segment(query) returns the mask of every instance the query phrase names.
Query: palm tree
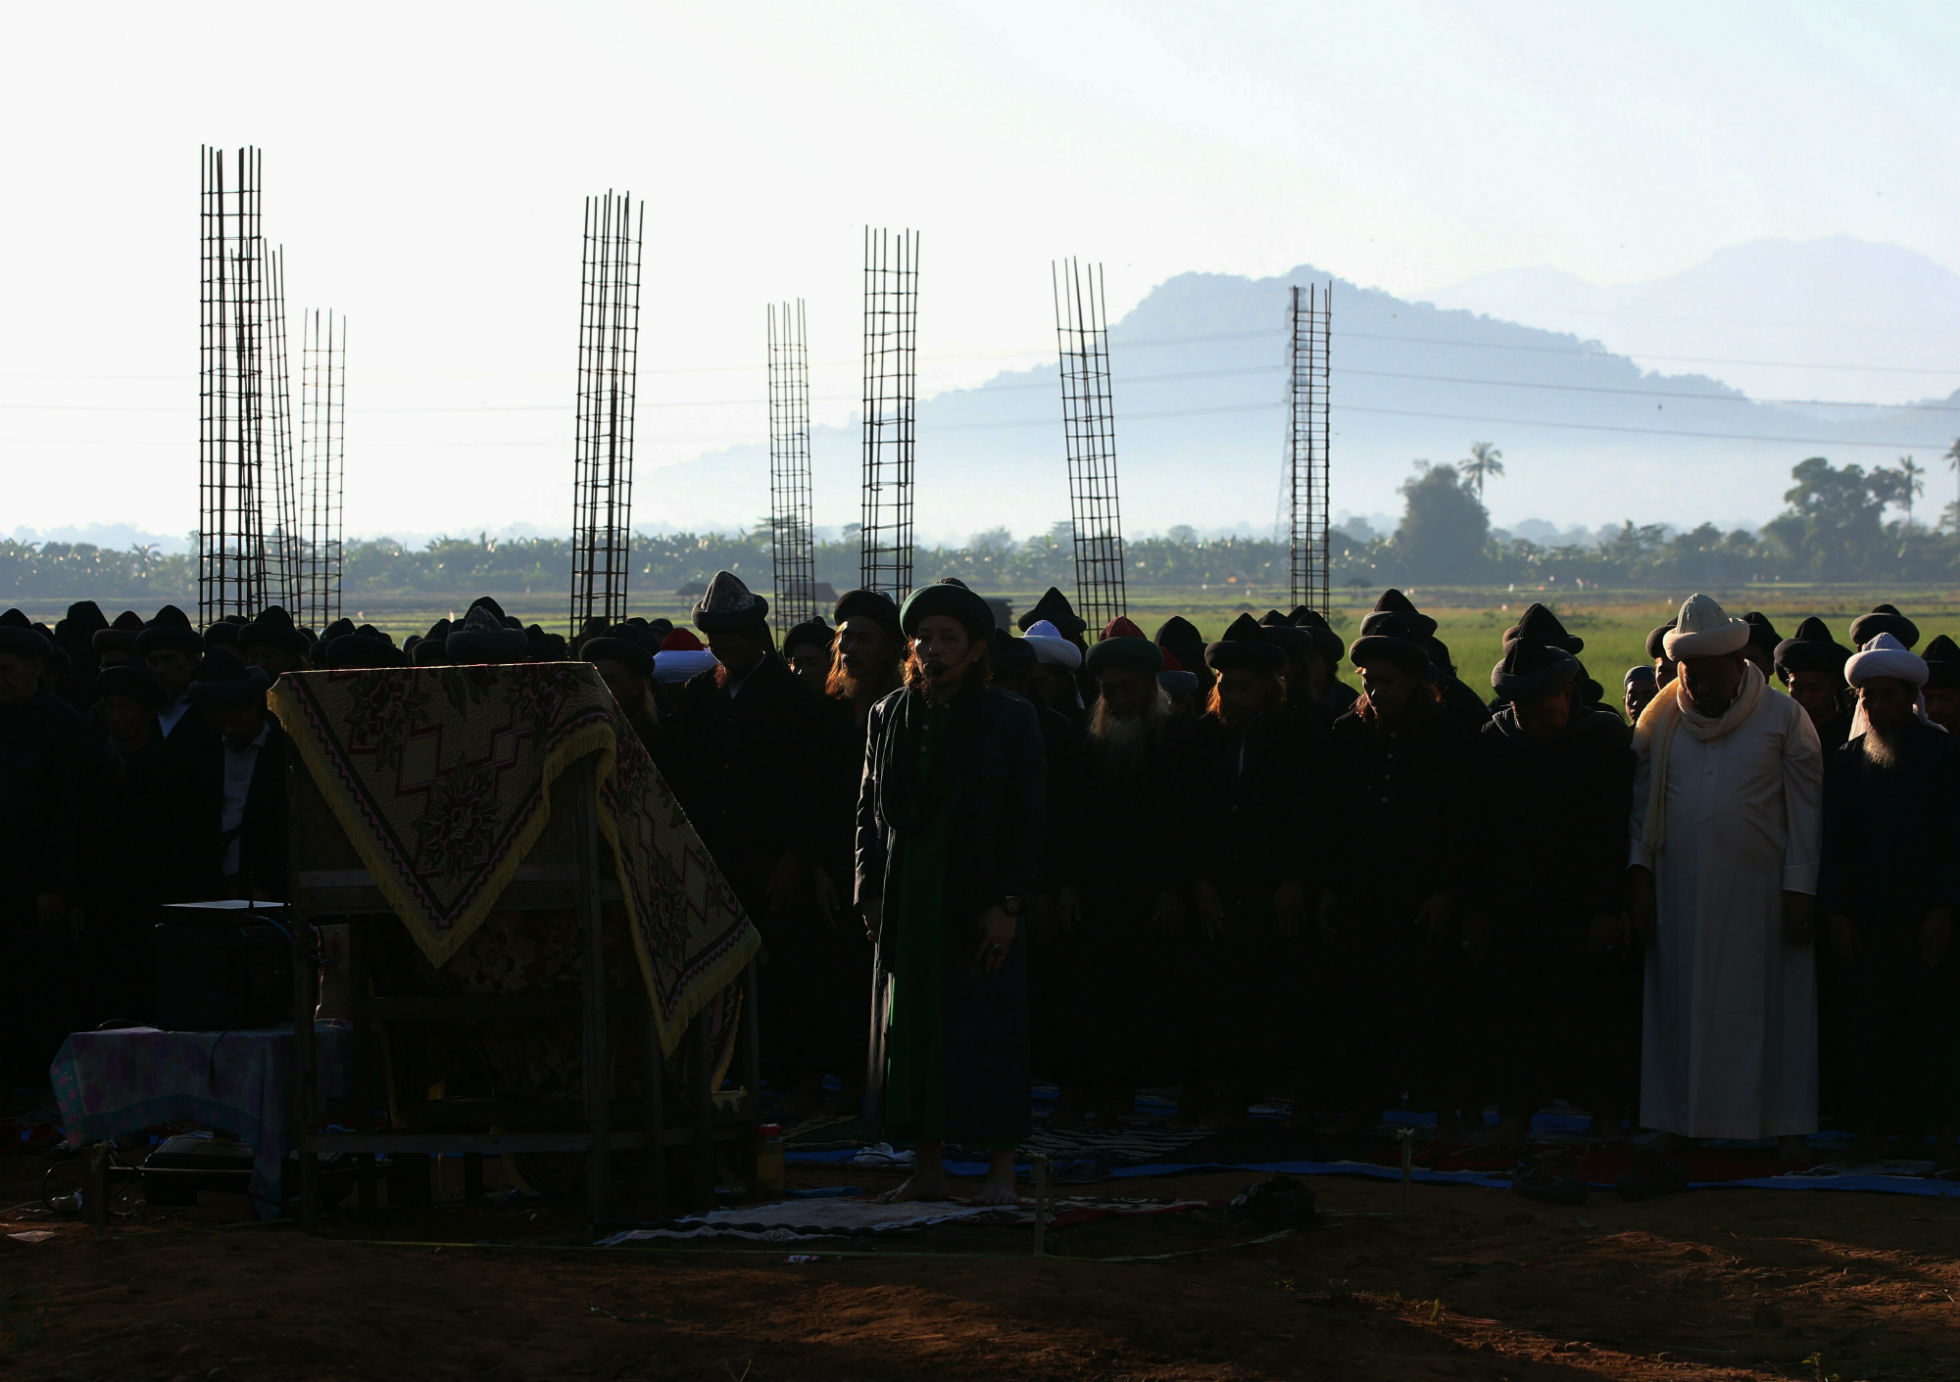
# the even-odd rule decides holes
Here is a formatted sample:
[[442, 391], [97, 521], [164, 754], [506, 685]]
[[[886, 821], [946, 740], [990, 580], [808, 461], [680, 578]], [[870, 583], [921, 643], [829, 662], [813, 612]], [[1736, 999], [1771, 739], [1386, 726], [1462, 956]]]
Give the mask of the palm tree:
[[[1505, 471], [1501, 452], [1490, 442], [1478, 441], [1471, 444], [1469, 457], [1457, 463], [1457, 467], [1464, 477], [1475, 486], [1479, 502], [1483, 503], [1486, 480], [1491, 476], [1504, 477]], [[1960, 439], [1956, 439], [1955, 448], [1960, 450]]]
[[[1960, 437], [1956, 437], [1943, 457], [1956, 473], [1956, 477], [1960, 477]], [[1960, 501], [1956, 501], [1955, 512], [1955, 522], [1956, 530], [1960, 532]]]
[[1909, 541], [1912, 523], [1912, 515], [1915, 498], [1924, 493], [1926, 468], [1918, 465], [1911, 454], [1900, 457], [1898, 468], [1900, 478], [1900, 500], [1905, 516], [1903, 534], [1905, 541]]

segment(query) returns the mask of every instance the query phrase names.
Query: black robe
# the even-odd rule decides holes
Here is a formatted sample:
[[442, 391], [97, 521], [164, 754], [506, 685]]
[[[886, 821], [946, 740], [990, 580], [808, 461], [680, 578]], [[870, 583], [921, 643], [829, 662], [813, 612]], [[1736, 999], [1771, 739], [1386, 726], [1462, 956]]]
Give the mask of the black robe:
[[1289, 1092], [1317, 1061], [1320, 963], [1308, 934], [1281, 935], [1273, 901], [1282, 882], [1299, 882], [1310, 897], [1323, 871], [1325, 814], [1330, 807], [1321, 770], [1327, 736], [1314, 717], [1282, 705], [1238, 730], [1209, 715], [1182, 725], [1173, 739], [1175, 793], [1192, 808], [1178, 836], [1174, 880], [1201, 881], [1216, 889], [1224, 906], [1223, 934], [1207, 940], [1196, 910], [1170, 949], [1180, 986], [1182, 1079], [1241, 1094]]
[[223, 735], [214, 734], [200, 741], [194, 779], [193, 810], [185, 825], [190, 851], [179, 889], [184, 895], [170, 900], [208, 900], [235, 895], [244, 878], [258, 899], [289, 898], [286, 775], [291, 742], [279, 725], [268, 718], [266, 736], [254, 762], [237, 839], [239, 845], [236, 877], [226, 875], [225, 865], [229, 842], [222, 826], [226, 753]]
[[1081, 830], [1084, 825], [1086, 732], [1067, 716], [1032, 698], [1042, 740], [1046, 782], [1046, 823], [1029, 929], [1029, 988], [1031, 1065], [1037, 1077], [1066, 1083], [1078, 1078], [1075, 1044], [1080, 1018], [1076, 985], [1082, 966], [1080, 938], [1062, 933], [1057, 909], [1064, 884], [1080, 892], [1085, 884]]
[[1475, 855], [1472, 903], [1490, 926], [1490, 957], [1467, 981], [1485, 1012], [1474, 1079], [1479, 1100], [1494, 1098], [1504, 1113], [1527, 1117], [1555, 1094], [1625, 1104], [1636, 1098], [1642, 964], [1630, 946], [1595, 955], [1589, 944], [1592, 918], [1621, 912], [1634, 762], [1630, 729], [1618, 716], [1577, 706], [1565, 730], [1544, 741], [1525, 734], [1508, 704], [1485, 726], [1478, 739], [1473, 769], [1482, 839]]
[[823, 974], [808, 968], [824, 950], [827, 927], [807, 896], [782, 913], [770, 905], [770, 883], [778, 863], [788, 851], [797, 851], [806, 869], [820, 862], [824, 851], [823, 789], [834, 744], [822, 733], [822, 701], [773, 649], [765, 654], [732, 697], [718, 685], [712, 668], [686, 681], [672, 717], [671, 783], [689, 818], [764, 940], [766, 951], [759, 977], [764, 1074], [773, 1081], [788, 1081], [824, 1071], [834, 1053], [809, 1049], [815, 1012], [829, 1010]]
[[1825, 769], [1818, 917], [1850, 916], [1862, 946], [1849, 968], [1839, 961], [1827, 924], [1820, 933], [1820, 962], [1833, 1016], [1823, 1056], [1851, 1116], [1881, 1122], [1916, 1116], [1925, 1127], [1948, 1123], [1959, 1113], [1955, 1043], [1960, 1034], [1960, 955], [1952, 943], [1938, 967], [1926, 966], [1919, 950], [1921, 924], [1931, 908], [1960, 906], [1960, 750], [1945, 732], [1915, 719], [1906, 729], [1895, 767], [1882, 769], [1868, 757], [1864, 735], [1828, 754]]
[[1439, 702], [1416, 703], [1394, 729], [1379, 729], [1353, 710], [1336, 721], [1329, 736], [1328, 777], [1341, 796], [1326, 825], [1328, 872], [1340, 926], [1328, 1003], [1334, 1031], [1332, 1067], [1344, 1077], [1337, 1094], [1373, 1114], [1406, 1092], [1431, 1101], [1423, 1107], [1451, 1107], [1464, 1093], [1462, 1029], [1468, 1019], [1461, 990], [1461, 952], [1453, 942], [1439, 947], [1416, 926], [1419, 909], [1430, 896], [1465, 889], [1475, 835], [1469, 771], [1474, 734]]
[[177, 865], [175, 842], [182, 838], [174, 823], [184, 813], [161, 738], [153, 733], [147, 745], [134, 751], [116, 751], [103, 781], [86, 802], [88, 873], [84, 884], [87, 912], [84, 940], [88, 955], [84, 998], [89, 1026], [112, 1019], [149, 1020], [154, 1006], [154, 926]]
[[[1079, 899], [1079, 914], [1072, 932], [1056, 928], [1036, 941], [1037, 1055], [1048, 1059], [1036, 1069], [1064, 1082], [1122, 1087], [1173, 1082], [1179, 1076], [1162, 1038], [1177, 995], [1168, 986], [1167, 944], [1154, 917], [1158, 897], [1172, 885], [1163, 863], [1177, 848], [1177, 812], [1171, 786], [1171, 726], [1166, 722], [1127, 755], [1113, 754], [1106, 742], [1085, 736], [1080, 746], [1065, 854], [1056, 862]], [[1051, 822], [1056, 820], [1055, 794], [1051, 791]]]
[[945, 774], [922, 786], [914, 771], [920, 757], [918, 693], [901, 688], [872, 710], [857, 816], [855, 900], [882, 899], [889, 946], [907, 882], [902, 866], [907, 838], [943, 820], [947, 834], [940, 896], [918, 900], [940, 918], [944, 1073], [949, 1140], [990, 1147], [1017, 1142], [1030, 1131], [1026, 916], [998, 971], [987, 973], [973, 963], [983, 913], [1009, 895], [1030, 899], [1040, 879], [1045, 828], [1046, 774], [1039, 720], [1031, 703], [1003, 689], [982, 688], [963, 691], [954, 700]]
[[37, 897], [57, 893], [70, 905], [80, 905], [85, 865], [82, 836], [83, 802], [95, 790], [106, 761], [101, 735], [44, 686], [21, 707], [0, 708], [0, 1078], [33, 1087], [46, 1087], [49, 1062], [79, 1019], [78, 959], [66, 917], [42, 927], [37, 914]]

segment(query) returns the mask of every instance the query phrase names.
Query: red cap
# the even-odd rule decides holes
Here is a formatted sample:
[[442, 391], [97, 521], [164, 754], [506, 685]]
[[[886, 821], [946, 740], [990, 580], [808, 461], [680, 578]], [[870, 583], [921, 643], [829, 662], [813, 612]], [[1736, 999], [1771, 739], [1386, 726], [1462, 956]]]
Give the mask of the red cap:
[[1123, 637], [1143, 639], [1145, 636], [1140, 628], [1126, 616], [1119, 616], [1108, 623], [1102, 630], [1100, 636], [1105, 639]]
[[701, 651], [704, 646], [692, 631], [685, 628], [676, 628], [665, 637], [660, 646], [660, 651]]

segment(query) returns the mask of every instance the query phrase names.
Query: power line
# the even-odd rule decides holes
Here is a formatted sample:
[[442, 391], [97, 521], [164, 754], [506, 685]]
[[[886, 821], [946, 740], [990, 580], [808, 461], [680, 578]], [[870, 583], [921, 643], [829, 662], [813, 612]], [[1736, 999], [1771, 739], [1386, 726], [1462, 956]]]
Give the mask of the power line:
[[[1487, 387], [1780, 407], [1862, 408], [1910, 412], [1960, 412], [1960, 404], [1941, 402], [1891, 404], [1854, 400], [1756, 398], [1745, 394], [1551, 383], [1516, 379], [1497, 379], [1337, 367], [1333, 373], [1340, 375]], [[363, 416], [441, 414], [566, 413], [569, 404], [493, 405], [487, 404], [365, 408], [358, 410]], [[1126, 386], [1217, 378], [1275, 376], [1284, 373], [1279, 365], [1262, 366], [1123, 376]], [[109, 405], [0, 403], [1, 410], [187, 415], [187, 408], [138, 405]], [[644, 405], [665, 408], [761, 406], [763, 399], [746, 396], [740, 398], [665, 400]], [[1039, 380], [1020, 383], [995, 383], [952, 392], [998, 392], [1053, 388], [1053, 381]], [[855, 402], [855, 396], [835, 395], [813, 398], [814, 403]]]

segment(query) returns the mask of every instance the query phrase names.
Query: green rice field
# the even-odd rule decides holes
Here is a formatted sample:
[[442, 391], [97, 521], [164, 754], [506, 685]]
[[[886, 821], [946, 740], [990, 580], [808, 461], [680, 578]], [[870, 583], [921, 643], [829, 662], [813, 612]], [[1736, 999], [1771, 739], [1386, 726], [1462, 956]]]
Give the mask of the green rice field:
[[[1587, 642], [1582, 657], [1595, 677], [1611, 686], [1643, 655], [1647, 632], [1668, 619], [1691, 592], [1589, 590], [1565, 595], [1532, 589], [1438, 588], [1410, 592], [1417, 605], [1440, 622], [1438, 635], [1448, 645], [1466, 682], [1480, 687], [1500, 655], [1501, 634], [1534, 599], [1551, 606], [1568, 628]], [[1823, 616], [1841, 642], [1848, 639], [1850, 619], [1888, 598], [1921, 625], [1923, 643], [1942, 631], [1960, 638], [1960, 590], [1919, 588], [1815, 587], [1777, 585], [1711, 591], [1733, 615], [1760, 609], [1786, 637], [1807, 614]], [[1256, 593], [1213, 590], [1138, 592], [1129, 602], [1130, 616], [1149, 634], [1171, 614], [1184, 614], [1209, 638], [1217, 637], [1240, 612], [1290, 607], [1282, 596]], [[437, 618], [462, 615], [468, 599], [431, 607], [425, 597], [414, 605], [346, 612], [358, 622], [372, 622], [400, 639], [426, 630]], [[563, 598], [511, 597], [502, 600], [508, 614], [562, 633], [567, 625]], [[1354, 636], [1378, 592], [1337, 591], [1329, 620], [1347, 639]], [[673, 597], [632, 603], [633, 613], [687, 623], [687, 602]], [[1006, 596], [1017, 612], [1030, 606], [1040, 593], [1028, 590]]]

